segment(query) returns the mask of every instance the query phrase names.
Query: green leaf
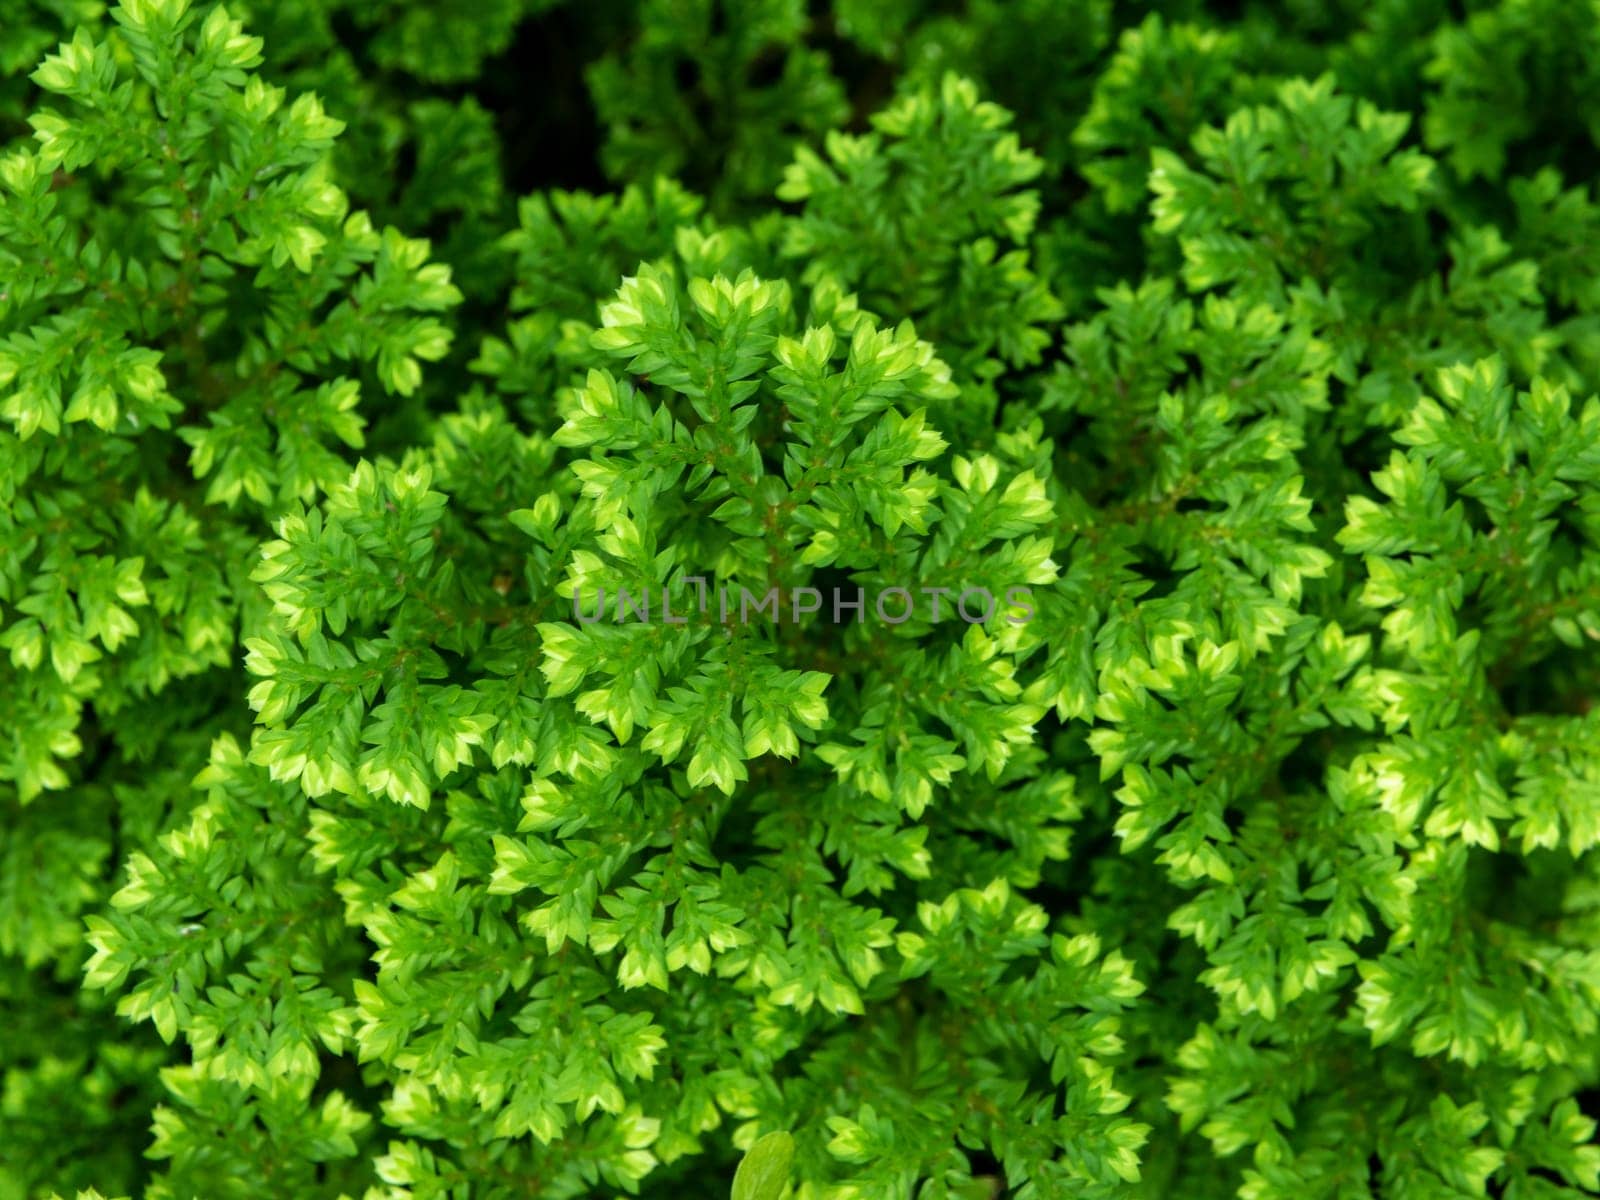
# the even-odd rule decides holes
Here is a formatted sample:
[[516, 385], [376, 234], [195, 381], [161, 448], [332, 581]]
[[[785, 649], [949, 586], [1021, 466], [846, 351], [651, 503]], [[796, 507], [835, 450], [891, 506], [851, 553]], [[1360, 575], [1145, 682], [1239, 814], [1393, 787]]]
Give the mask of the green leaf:
[[732, 1188], [731, 1200], [781, 1200], [789, 1181], [795, 1148], [793, 1136], [785, 1131], [772, 1131], [760, 1137], [745, 1154], [737, 1168]]

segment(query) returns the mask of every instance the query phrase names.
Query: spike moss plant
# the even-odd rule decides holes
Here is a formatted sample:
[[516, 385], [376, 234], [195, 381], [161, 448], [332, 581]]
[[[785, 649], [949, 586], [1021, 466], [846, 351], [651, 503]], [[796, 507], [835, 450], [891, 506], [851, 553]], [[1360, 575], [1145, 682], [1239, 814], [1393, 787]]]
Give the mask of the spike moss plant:
[[1600, 1192], [1600, 234], [1600, 70], [1592, 12], [1567, 0], [1115, 6], [1108, 0], [593, 0], [391, 3], [11, 0], [0, 8], [0, 1200], [528, 1200], [636, 1196], [652, 1200], [1577, 1200]]

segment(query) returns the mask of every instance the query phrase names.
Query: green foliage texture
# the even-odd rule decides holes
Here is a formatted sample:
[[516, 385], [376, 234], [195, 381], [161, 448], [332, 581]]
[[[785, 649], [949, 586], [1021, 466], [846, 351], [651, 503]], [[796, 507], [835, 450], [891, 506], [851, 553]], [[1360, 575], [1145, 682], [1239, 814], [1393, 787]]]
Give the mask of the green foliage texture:
[[[1165, 0], [480, 0], [0, 0], [0, 1200], [566, 1200], [573, 1197], [778, 1200], [1574, 1200], [1600, 1191], [1600, 17], [1587, 0]], [[1031, 588], [1030, 619], [787, 619], [794, 589]], [[596, 591], [682, 589], [691, 576], [779, 597], [781, 620], [581, 621], [573, 602]]]

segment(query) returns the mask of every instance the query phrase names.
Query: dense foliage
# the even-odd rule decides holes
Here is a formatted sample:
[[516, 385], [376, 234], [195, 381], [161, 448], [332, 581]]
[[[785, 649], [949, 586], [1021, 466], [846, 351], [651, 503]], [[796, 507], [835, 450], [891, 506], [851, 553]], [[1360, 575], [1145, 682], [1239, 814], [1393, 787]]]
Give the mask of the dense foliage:
[[[0, 723], [0, 1198], [471, 1200], [613, 1196], [755, 1200], [1222, 1200], [1558, 1200], [1600, 1190], [1600, 167], [1600, 23], [1573, 0], [1410, 0], [1115, 6], [1108, 0], [490, 0], [475, 2], [4, 0], [0, 5]], [[653, 620], [598, 607], [647, 598]]]

